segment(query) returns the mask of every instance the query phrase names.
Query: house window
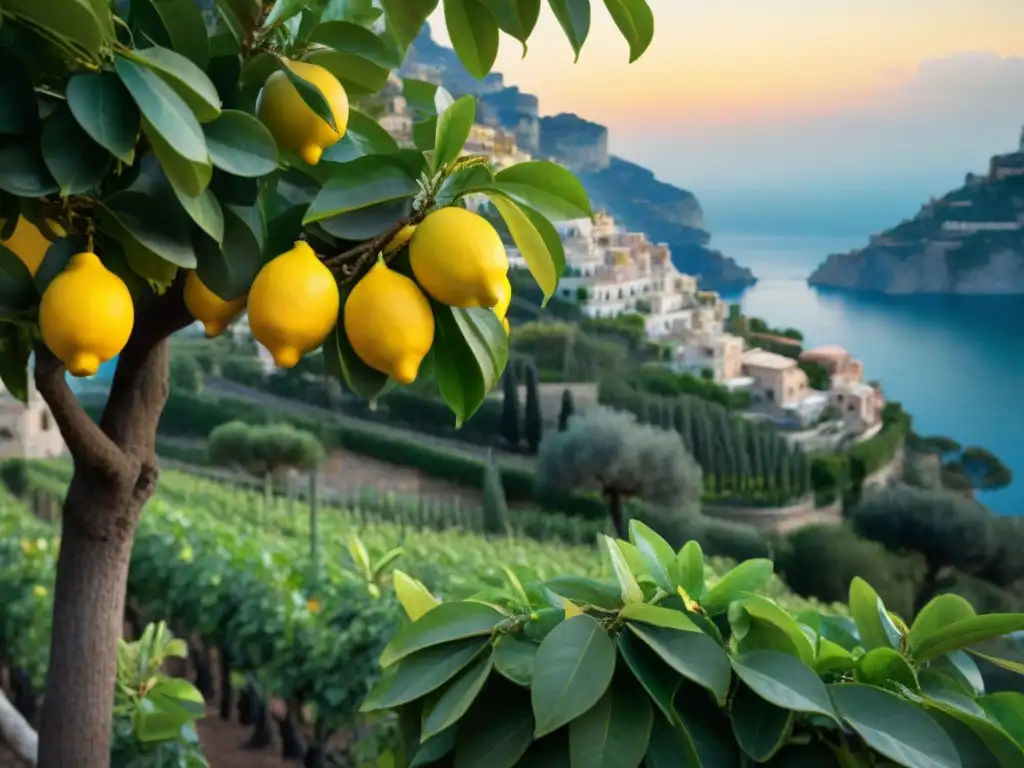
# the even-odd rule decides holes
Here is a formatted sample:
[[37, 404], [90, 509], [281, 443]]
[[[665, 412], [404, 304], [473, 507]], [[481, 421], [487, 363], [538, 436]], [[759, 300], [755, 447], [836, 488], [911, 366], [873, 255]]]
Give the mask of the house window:
[[40, 426], [42, 431], [45, 432], [50, 429], [50, 416], [48, 410], [43, 410], [40, 415]]
[[10, 429], [4, 427], [0, 429], [0, 440], [8, 440], [13, 439], [13, 434]]
[[838, 394], [836, 398], [838, 404], [842, 405], [844, 401], [844, 397], [842, 394]]
[[765, 394], [766, 394], [767, 399], [770, 401], [774, 401], [775, 397], [775, 395], [774, 390], [770, 389], [768, 389]]
[[854, 403], [850, 403], [847, 407], [847, 412], [852, 412], [856, 410], [856, 404]]

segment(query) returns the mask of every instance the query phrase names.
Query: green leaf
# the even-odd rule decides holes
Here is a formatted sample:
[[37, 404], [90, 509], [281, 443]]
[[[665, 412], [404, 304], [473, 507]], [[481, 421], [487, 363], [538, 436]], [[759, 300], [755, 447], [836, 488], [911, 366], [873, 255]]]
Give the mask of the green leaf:
[[539, 645], [510, 635], [505, 635], [496, 644], [493, 656], [495, 668], [504, 678], [517, 685], [527, 688], [531, 685], [536, 656]]
[[336, 20], [337, 21], [326, 21], [318, 25], [310, 37], [310, 42], [320, 44], [337, 51], [342, 51], [357, 55], [378, 65], [388, 71], [400, 67], [402, 62], [396, 51], [366, 27], [356, 23]]
[[955, 747], [961, 764], [966, 767], [977, 765], [991, 766], [1001, 768], [1016, 768], [1020, 763], [1022, 755], [1020, 749], [1001, 731], [986, 721], [956, 712], [951, 708], [929, 707], [929, 715], [945, 732]]
[[742, 562], [724, 574], [718, 582], [708, 590], [701, 602], [701, 606], [709, 613], [716, 613], [726, 610], [732, 601], [745, 592], [755, 592], [765, 584], [771, 577], [774, 571], [772, 561], [760, 557]]
[[599, 534], [599, 542], [603, 543], [604, 547], [608, 554], [620, 589], [621, 599], [624, 604], [636, 602], [643, 602], [643, 593], [623, 553], [623, 549], [617, 541], [603, 534]]
[[670, 720], [674, 718], [674, 710], [672, 704], [673, 697], [681, 682], [681, 678], [668, 666], [633, 632], [620, 632], [617, 641], [618, 648], [630, 671], [665, 716]]
[[977, 702], [989, 716], [993, 720], [1019, 745], [1024, 746], [1024, 694], [1016, 691], [1003, 691], [980, 697]]
[[329, 234], [342, 240], [359, 241], [369, 240], [385, 233], [412, 215], [412, 197], [378, 204], [330, 217], [319, 222], [318, 225]]
[[205, 70], [210, 58], [209, 41], [203, 16], [198, 4], [193, 0], [132, 0], [136, 2], [148, 2], [156, 13], [165, 31], [171, 47], [178, 53], [190, 60], [201, 70]]
[[534, 29], [539, 17], [541, 0], [482, 0], [483, 4], [492, 14], [501, 30], [523, 44], [523, 56], [527, 51], [527, 41]]
[[416, 700], [430, 693], [445, 684], [470, 663], [489, 642], [489, 637], [473, 637], [429, 647], [408, 656], [399, 662], [394, 675], [382, 681], [370, 692], [360, 708], [360, 712], [370, 712], [391, 709]]
[[590, 0], [548, 0], [550, 8], [558, 21], [571, 45], [575, 55], [574, 62], [578, 62], [580, 51], [589, 33], [591, 16]]
[[141, 128], [139, 111], [126, 88], [116, 74], [109, 72], [75, 74], [68, 83], [66, 93], [67, 104], [79, 125], [95, 142], [126, 164], [133, 164], [135, 156], [135, 145]]
[[231, 301], [246, 295], [253, 281], [265, 262], [259, 240], [237, 211], [228, 206], [223, 208], [223, 237], [220, 245], [209, 236], [200, 235], [193, 239], [197, 261], [196, 272], [203, 284], [223, 301]]
[[534, 737], [538, 739], [557, 730], [594, 706], [608, 688], [615, 668], [616, 652], [615, 644], [603, 627], [588, 615], [578, 615], [561, 623], [549, 633], [539, 648], [536, 656], [531, 694], [535, 723]]
[[815, 665], [815, 671], [821, 674], [833, 672], [850, 672], [855, 668], [856, 664], [852, 654], [844, 648], [822, 636], [819, 640]]
[[280, 69], [291, 82], [305, 103], [314, 113], [328, 124], [333, 130], [337, 131], [338, 127], [334, 119], [334, 115], [326, 98], [317, 86], [301, 77], [285, 65], [281, 64]]
[[873, 588], [865, 581], [858, 576], [851, 581], [849, 603], [851, 614], [855, 620], [862, 645], [867, 651], [877, 647], [888, 647], [895, 648], [899, 646], [899, 635], [888, 616], [884, 604]]
[[55, 241], [50, 245], [34, 276], [34, 282], [40, 297], [51, 281], [67, 267], [72, 256], [87, 249], [87, 244], [84, 238], [73, 235]]
[[188, 234], [188, 228], [183, 216], [179, 216], [162, 206], [155, 208], [151, 197], [140, 192], [121, 192], [105, 204], [99, 203], [101, 214], [100, 227], [114, 235], [119, 235], [123, 243], [126, 238], [171, 264], [187, 269], [195, 268], [197, 264], [196, 255]]
[[439, 0], [380, 0], [385, 13], [388, 29], [403, 53], [417, 36], [427, 19], [437, 7]]
[[454, 747], [457, 733], [457, 728], [451, 727], [431, 738], [420, 741], [418, 737], [416, 743], [418, 747], [408, 768], [421, 768], [434, 764], [450, 753]]
[[628, 603], [619, 613], [620, 620], [633, 621], [669, 629], [688, 632], [702, 632], [684, 612], [642, 602]]
[[756, 651], [732, 659], [732, 668], [745, 684], [763, 699], [775, 705], [792, 711], [822, 715], [832, 718], [836, 717], [825, 686], [815, 672], [794, 656], [776, 651]]
[[350, 289], [343, 288], [339, 321], [324, 342], [323, 349], [327, 373], [337, 377], [352, 391], [360, 397], [371, 400], [380, 395], [390, 380], [387, 375], [366, 365], [353, 350], [345, 332], [343, 320], [344, 304]]
[[411, 198], [418, 190], [415, 179], [411, 178], [401, 164], [387, 156], [371, 155], [338, 166], [337, 171], [316, 196], [309, 208], [304, 219], [305, 224], [321, 221], [348, 212], [365, 208], [382, 203]]
[[268, 29], [281, 26], [287, 21], [302, 12], [306, 5], [306, 0], [277, 0], [273, 4], [270, 12], [266, 17], [261, 25], [263, 29]]
[[623, 605], [620, 589], [616, 586], [609, 583], [585, 577], [561, 576], [544, 582], [546, 586], [561, 597], [569, 599], [579, 604], [591, 606], [607, 611], [619, 611]]
[[85, 193], [97, 187], [103, 179], [111, 161], [111, 156], [101, 147], [91, 140], [76, 121], [71, 111], [66, 104], [62, 104], [44, 121], [41, 138], [42, 157], [50, 173], [60, 186], [61, 196]]
[[235, 176], [252, 178], [264, 176], [276, 170], [278, 161], [276, 144], [271, 134], [261, 122], [247, 113], [235, 110], [224, 110], [218, 118], [203, 127], [205, 138], [211, 160], [214, 166]]
[[924, 637], [920, 637], [910, 648], [913, 658], [921, 663], [955, 650], [965, 649], [974, 644], [1000, 637], [1015, 632], [1024, 631], [1024, 614], [987, 614], [954, 622], [932, 632]]
[[508, 337], [496, 314], [489, 308], [459, 308], [447, 306], [431, 300], [435, 321], [435, 338], [432, 350], [434, 373], [441, 396], [456, 416], [456, 429], [475, 413], [499, 379], [507, 363], [509, 347]]
[[495, 174], [495, 187], [513, 200], [535, 210], [546, 218], [555, 221], [591, 218], [593, 213], [589, 197], [583, 186], [573, 173], [561, 166], [549, 161], [530, 161], [511, 166]]
[[704, 557], [699, 543], [695, 541], [688, 541], [678, 553], [676, 559], [679, 584], [692, 600], [699, 601], [703, 598], [704, 588]]
[[35, 133], [39, 119], [39, 111], [31, 77], [23, 61], [9, 48], [0, 48], [0, 69], [5, 75], [0, 81], [0, 135], [23, 135]]
[[464, 669], [450, 682], [446, 686], [429, 697], [424, 709], [422, 732], [421, 739], [427, 739], [453, 725], [464, 716], [483, 687], [493, 667], [492, 656], [488, 653]]
[[918, 690], [919, 686], [916, 673], [904, 657], [897, 651], [890, 648], [880, 647], [871, 650], [859, 659], [857, 663], [857, 679], [861, 682], [883, 688], [892, 688], [896, 683], [912, 690]]
[[657, 585], [669, 595], [675, 592], [677, 578], [676, 571], [676, 558], [675, 553], [666, 541], [658, 534], [643, 522], [634, 519], [629, 522], [629, 539], [639, 550], [647, 567], [647, 571], [652, 577]]
[[191, 720], [190, 715], [184, 710], [173, 712], [159, 710], [147, 711], [140, 708], [135, 711], [133, 720], [134, 734], [139, 741], [145, 743], [153, 743], [169, 741], [179, 737], [182, 726]]
[[[303, 56], [302, 61], [323, 67], [339, 80], [349, 95], [376, 94], [386, 85], [390, 70], [359, 55], [343, 51], [317, 49]], [[368, 30], [363, 30], [375, 38]]]
[[928, 715], [909, 702], [885, 690], [858, 684], [837, 684], [829, 687], [835, 707], [845, 723], [850, 727], [875, 751], [901, 765], [917, 768], [962, 768], [957, 751], [947, 735]]
[[396, 141], [376, 120], [357, 110], [350, 108], [348, 129], [346, 134], [364, 154], [390, 154], [398, 151], [399, 147]]
[[409, 78], [403, 80], [403, 95], [409, 108], [425, 116], [436, 116], [447, 109], [454, 101], [452, 95], [443, 87], [432, 82]]
[[115, 67], [118, 75], [138, 107], [142, 115], [164, 141], [173, 146], [175, 154], [193, 163], [202, 164], [210, 162], [202, 130], [189, 106], [158, 76], [150, 70], [122, 56], [115, 56]]
[[225, 22], [239, 33], [239, 38], [251, 33], [254, 28], [260, 12], [262, 4], [260, 0], [216, 0], [221, 17]]
[[629, 63], [633, 63], [646, 51], [653, 39], [654, 31], [654, 18], [650, 8], [645, 0], [605, 0], [605, 5], [618, 28], [629, 45], [630, 51]]
[[938, 596], [929, 601], [915, 617], [908, 635], [908, 640], [912, 646], [921, 640], [940, 630], [949, 624], [974, 617], [976, 613], [971, 604], [962, 597], [951, 593], [947, 593]]
[[740, 652], [767, 649], [790, 652], [799, 657], [809, 666], [814, 666], [815, 649], [799, 623], [789, 614], [769, 599], [753, 593], [742, 593], [729, 605], [728, 616], [734, 635], [740, 643]]
[[178, 197], [187, 196], [198, 197], [206, 190], [212, 178], [213, 166], [210, 160], [200, 163], [189, 160], [180, 156], [172, 145], [165, 140], [146, 118], [142, 118], [142, 130], [150, 144], [155, 157]]
[[34, 139], [3, 142], [0, 146], [0, 190], [22, 198], [39, 198], [59, 191], [59, 186], [50, 173], [43, 159], [39, 145]]
[[644, 768], [679, 768], [683, 766], [690, 768], [705, 768], [690, 736], [673, 711], [666, 718], [654, 718], [649, 744], [644, 763]]
[[556, 263], [546, 241], [533, 222], [519, 205], [500, 193], [488, 189], [487, 195], [506, 223], [514, 241], [536, 282], [544, 293], [544, 306], [557, 289], [558, 275]]
[[1018, 661], [997, 657], [977, 651], [969, 648], [969, 653], [1005, 670], [1013, 672], [1019, 675], [1024, 675], [1024, 664]]
[[628, 623], [627, 627], [670, 667], [682, 676], [710, 692], [720, 704], [724, 704], [728, 692], [731, 675], [728, 656], [719, 644], [710, 637], [700, 632], [686, 631]]
[[731, 731], [728, 715], [699, 691], [693, 690], [691, 686], [684, 685], [677, 691], [673, 701], [675, 712], [674, 720], [687, 735], [699, 759], [696, 764], [709, 767], [738, 768], [743, 764], [742, 756]]
[[505, 616], [494, 608], [485, 604], [471, 601], [440, 603], [418, 621], [406, 626], [395, 635], [382, 652], [380, 661], [381, 667], [387, 667], [415, 652], [432, 646], [466, 638], [490, 635], [495, 627]]
[[731, 702], [730, 711], [733, 732], [740, 747], [751, 759], [758, 763], [767, 762], [785, 745], [791, 734], [794, 721], [793, 712], [770, 703], [758, 695], [745, 685], [740, 684], [737, 688]]
[[444, 0], [444, 15], [449, 38], [458, 57], [469, 73], [478, 79], [483, 79], [491, 70], [496, 59], [499, 45], [499, 28], [495, 19], [479, 0]]
[[[21, 403], [28, 403], [28, 363], [32, 350], [32, 338], [26, 327], [4, 322], [0, 327], [0, 379], [9, 394]], [[7, 258], [1, 255], [7, 250], [0, 246], [0, 263]]]
[[46, 39], [55, 43], [64, 51], [77, 53], [94, 62], [98, 61], [102, 50], [113, 42], [113, 29], [109, 16], [102, 18], [97, 13], [98, 8], [87, 0], [3, 0], [4, 16], [16, 18], [27, 23], [34, 29], [44, 31]]
[[596, 704], [568, 725], [571, 764], [591, 768], [635, 768], [641, 764], [649, 744], [654, 715], [650, 702], [642, 689], [630, 676], [624, 675], [615, 679]]
[[533, 742], [533, 716], [528, 695], [524, 692], [510, 691], [507, 686], [488, 686], [461, 723], [457, 733], [454, 768], [474, 768], [480, 766], [491, 768], [514, 768]]
[[189, 59], [176, 52], [166, 48], [156, 46], [131, 52], [132, 60], [149, 68], [161, 78], [189, 107], [199, 122], [204, 123], [217, 119], [221, 112], [221, 99], [213, 83], [204, 71]]
[[474, 123], [476, 114], [476, 99], [469, 94], [457, 100], [439, 115], [437, 123], [432, 164], [434, 170], [439, 170], [453, 163], [459, 158]]

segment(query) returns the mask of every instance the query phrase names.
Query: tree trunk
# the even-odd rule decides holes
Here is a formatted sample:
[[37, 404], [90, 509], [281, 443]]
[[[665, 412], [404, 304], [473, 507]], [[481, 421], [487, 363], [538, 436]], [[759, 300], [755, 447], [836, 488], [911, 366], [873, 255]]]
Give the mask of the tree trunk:
[[183, 276], [167, 292], [138, 299], [133, 333], [120, 355], [100, 424], [90, 419], [67, 384], [65, 367], [41, 342], [35, 346], [35, 376], [36, 388], [47, 403], [73, 458], [75, 470], [62, 509], [62, 539], [57, 563], [49, 669], [42, 707], [39, 746], [39, 768], [108, 768], [110, 761], [113, 695], [117, 661], [117, 644], [123, 629], [126, 585], [132, 541], [142, 507], [155, 491], [158, 474], [155, 446], [157, 426], [168, 395], [168, 361], [167, 336], [192, 321], [182, 301]]
[[33, 722], [36, 716], [37, 705], [36, 698], [28, 672], [22, 668], [13, 668], [9, 673], [11, 691], [13, 695], [13, 705], [29, 723]]
[[190, 655], [192, 664], [195, 670], [195, 685], [207, 702], [213, 701], [215, 694], [211, 664], [211, 656], [209, 648], [200, 644], [197, 639], [190, 643]]
[[327, 764], [325, 747], [320, 742], [315, 742], [307, 749], [303, 763], [304, 768], [326, 768]]
[[281, 740], [281, 756], [285, 759], [304, 759], [307, 749], [300, 725], [300, 718], [301, 704], [293, 701], [289, 703], [285, 718], [279, 722], [279, 733]]
[[253, 698], [255, 703], [255, 729], [250, 739], [245, 745], [245, 749], [261, 750], [273, 744], [273, 736], [269, 701], [265, 699], [263, 695], [255, 694]]
[[623, 503], [622, 494], [617, 491], [609, 490], [605, 492], [608, 502], [610, 515], [616, 535], [620, 540], [628, 540], [628, 534], [623, 515]]
[[219, 714], [220, 718], [225, 721], [231, 721], [232, 690], [230, 658], [229, 652], [224, 647], [218, 648], [220, 701]]

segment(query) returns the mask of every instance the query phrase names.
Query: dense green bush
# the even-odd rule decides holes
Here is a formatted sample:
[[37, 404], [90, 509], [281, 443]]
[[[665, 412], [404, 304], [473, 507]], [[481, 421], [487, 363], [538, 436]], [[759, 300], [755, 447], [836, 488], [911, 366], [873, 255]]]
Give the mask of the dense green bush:
[[627, 369], [629, 356], [627, 348], [617, 341], [594, 337], [582, 332], [579, 326], [566, 323], [544, 323], [534, 322], [524, 324], [518, 327], [512, 337], [512, 348], [514, 352], [531, 357], [539, 372], [541, 381], [576, 382], [596, 382], [607, 376], [620, 374]]
[[707, 766], [733, 768], [755, 764], [840, 768], [895, 765], [907, 768], [1010, 768], [1024, 761], [1018, 726], [1024, 695], [1017, 693], [986, 694], [975, 662], [965, 650], [1024, 628], [1024, 614], [979, 615], [961, 598], [947, 594], [930, 602], [910, 626], [886, 607], [870, 584], [856, 577], [848, 587], [852, 621], [807, 610], [794, 616], [769, 599], [751, 593], [773, 575], [770, 560], [747, 560], [715, 581], [706, 581], [702, 549], [692, 541], [677, 551], [646, 526], [633, 521], [628, 542], [603, 539], [617, 576], [614, 583], [567, 575], [483, 602], [458, 601], [424, 605], [421, 598], [402, 601], [411, 619], [390, 641], [379, 659], [385, 675], [364, 700], [362, 712], [395, 712], [404, 726], [401, 764], [536, 766]]

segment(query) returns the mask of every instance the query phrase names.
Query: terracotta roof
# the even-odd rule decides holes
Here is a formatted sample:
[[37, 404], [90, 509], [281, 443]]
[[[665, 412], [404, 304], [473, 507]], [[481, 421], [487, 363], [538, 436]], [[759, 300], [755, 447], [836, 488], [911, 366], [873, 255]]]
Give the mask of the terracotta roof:
[[837, 345], [824, 345], [803, 351], [800, 356], [801, 360], [806, 360], [826, 358], [830, 358], [849, 357], [849, 352], [844, 348]]

